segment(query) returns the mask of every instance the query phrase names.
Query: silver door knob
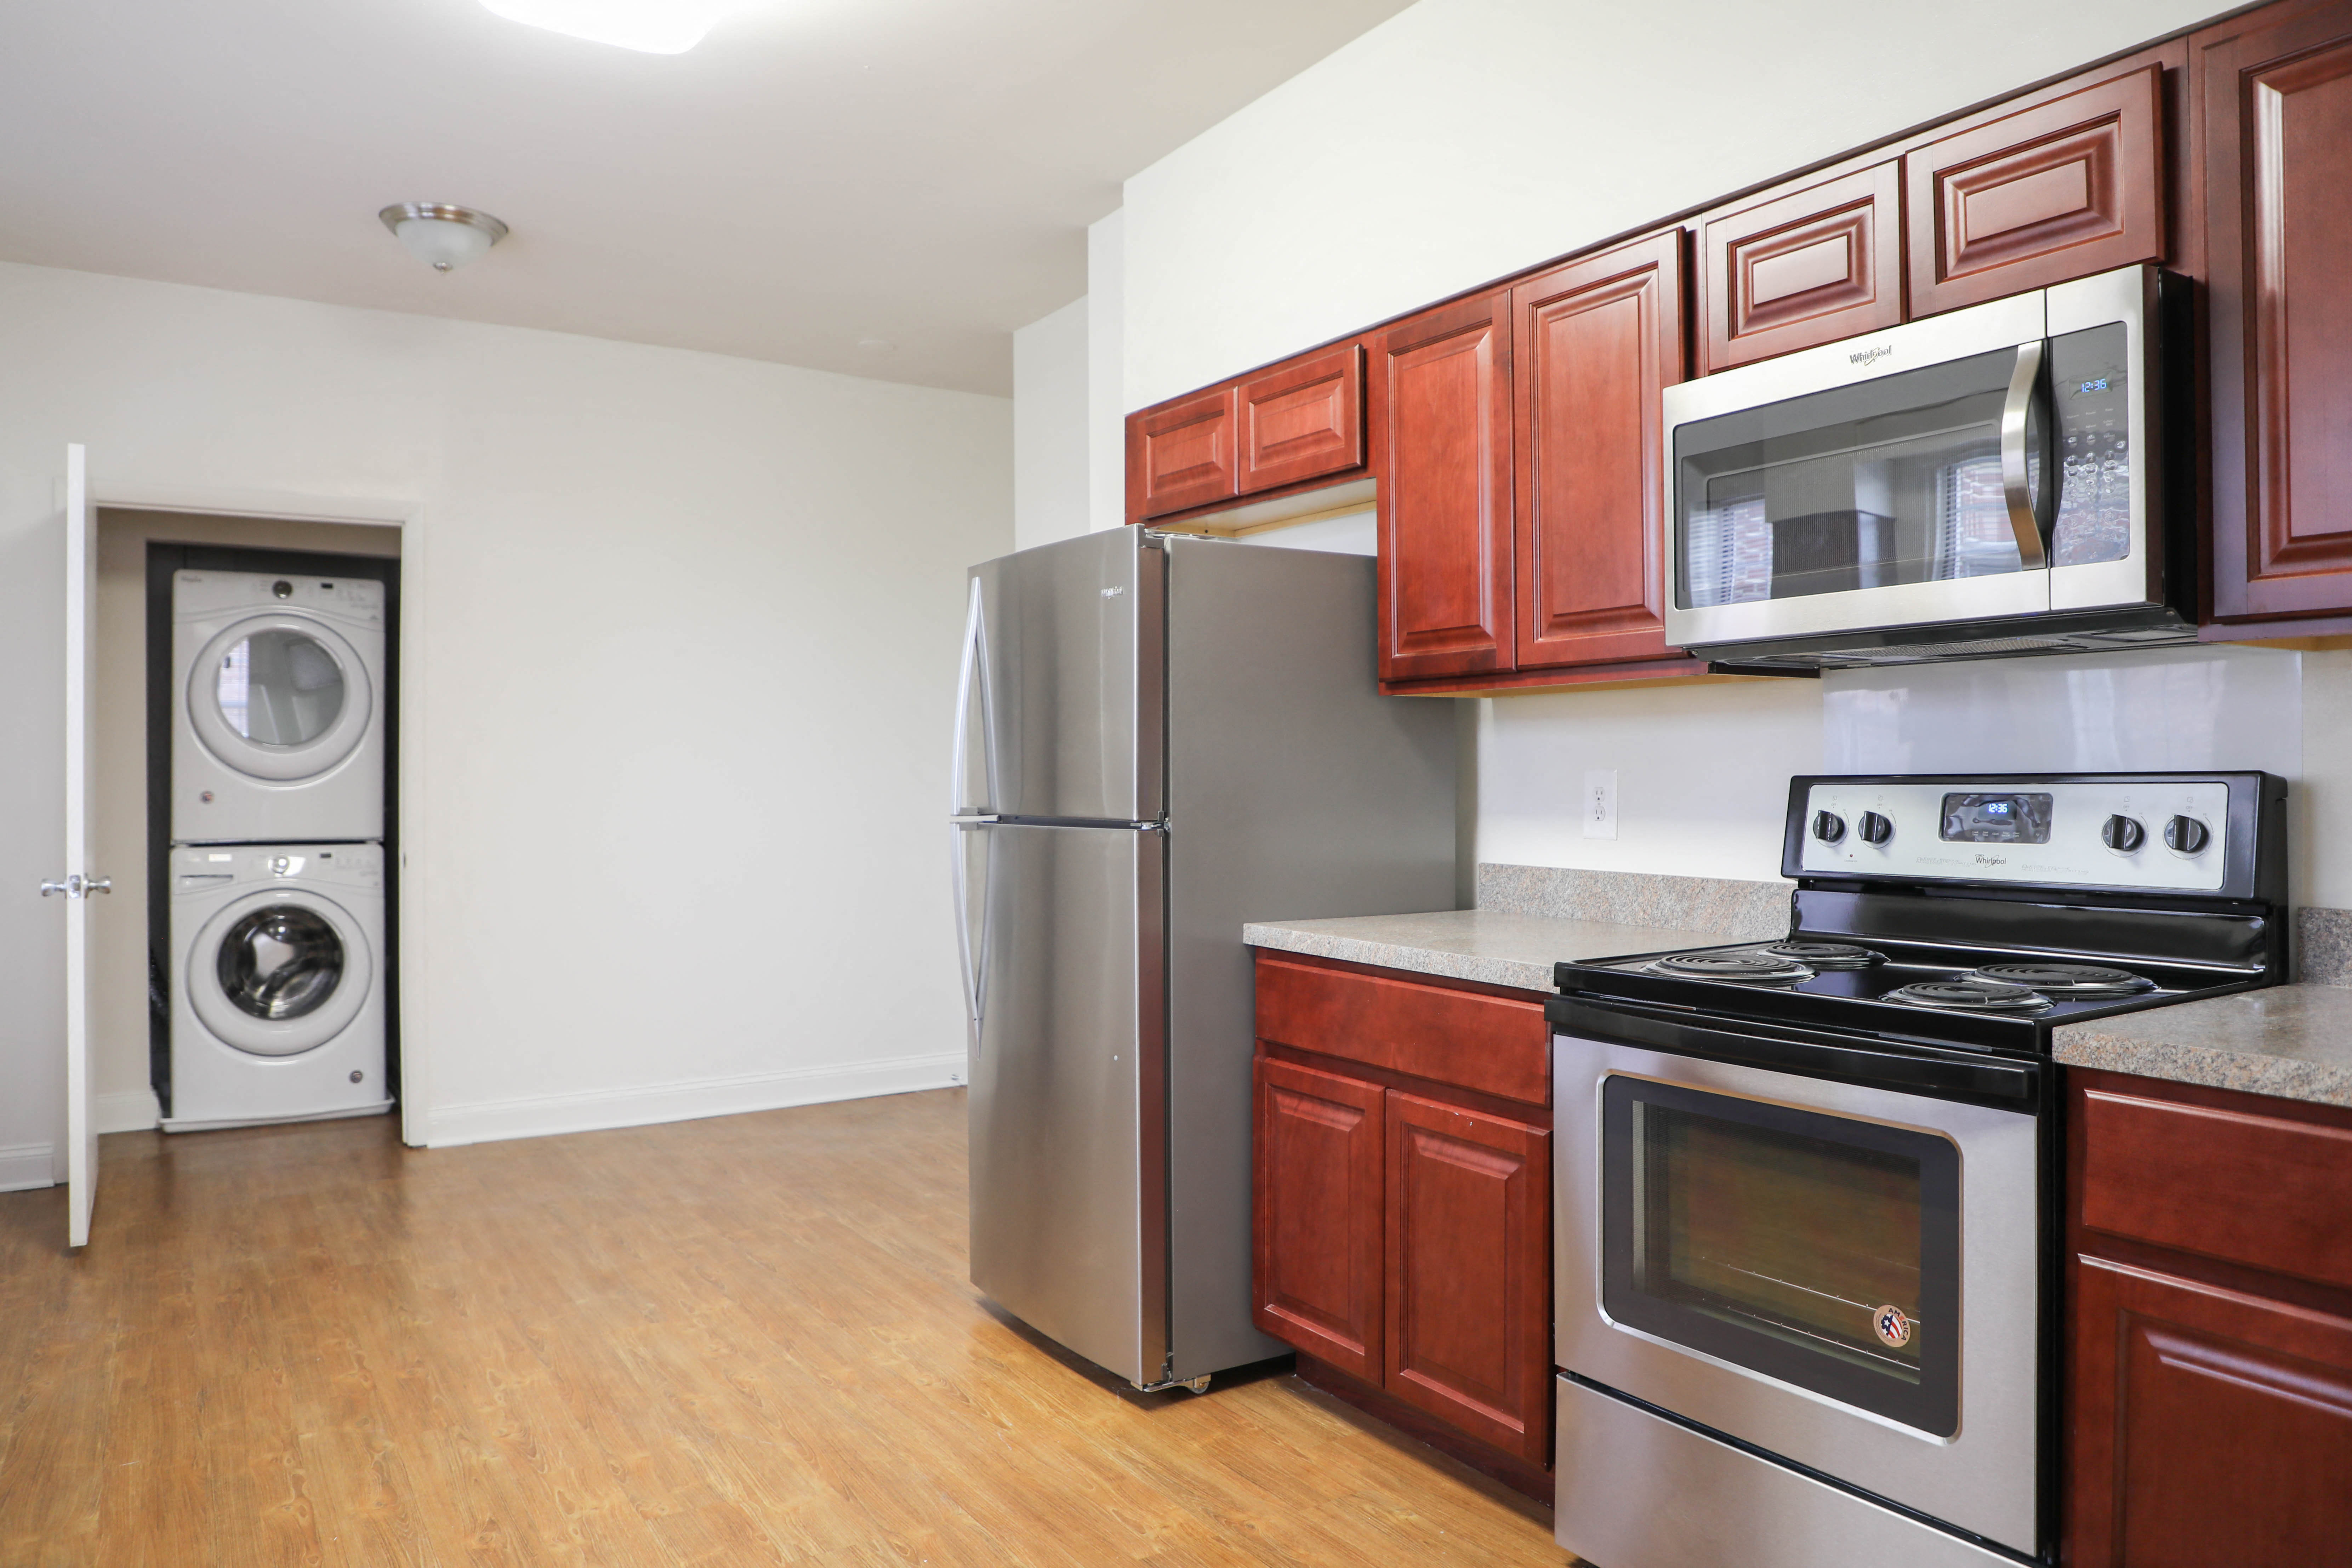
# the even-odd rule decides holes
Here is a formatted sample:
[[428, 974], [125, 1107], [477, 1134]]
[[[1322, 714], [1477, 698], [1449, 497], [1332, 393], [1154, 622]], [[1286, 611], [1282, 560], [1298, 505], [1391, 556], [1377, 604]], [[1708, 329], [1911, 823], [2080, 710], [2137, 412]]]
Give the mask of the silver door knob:
[[111, 887], [110, 878], [89, 878], [84, 883], [85, 897], [89, 894], [102, 893], [110, 894]]
[[88, 878], [74, 872], [60, 880], [43, 882], [40, 886], [41, 895], [46, 898], [54, 893], [62, 894], [69, 899], [84, 898], [95, 893], [111, 893], [110, 878]]
[[40, 895], [45, 898], [61, 893], [70, 897], [72, 893], [68, 881], [62, 880], [45, 880], [40, 885]]

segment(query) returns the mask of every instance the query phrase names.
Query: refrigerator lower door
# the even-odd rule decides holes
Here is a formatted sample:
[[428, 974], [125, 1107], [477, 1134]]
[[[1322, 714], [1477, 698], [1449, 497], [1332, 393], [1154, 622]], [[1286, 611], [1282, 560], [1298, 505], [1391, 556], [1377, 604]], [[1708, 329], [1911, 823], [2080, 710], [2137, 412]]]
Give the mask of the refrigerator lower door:
[[971, 1281], [1022, 1321], [1094, 1363], [1139, 1384], [1159, 1381], [1167, 1357], [1164, 934], [1164, 836], [1150, 829], [988, 825], [978, 950], [982, 966], [970, 1104]]

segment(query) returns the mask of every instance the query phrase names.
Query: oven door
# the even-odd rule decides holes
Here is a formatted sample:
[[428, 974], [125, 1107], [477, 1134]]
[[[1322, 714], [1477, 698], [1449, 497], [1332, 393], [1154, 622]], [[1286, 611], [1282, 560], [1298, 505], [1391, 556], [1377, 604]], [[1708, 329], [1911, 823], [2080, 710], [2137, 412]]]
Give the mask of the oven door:
[[[1557, 1361], [1564, 1370], [1917, 1512], [2029, 1554], [2038, 1547], [2042, 1278], [2037, 1071], [2032, 1065], [1954, 1063], [1890, 1052], [1627, 1016], [1624, 1039], [1555, 1035]], [[1986, 1089], [2010, 1067], [2014, 1100]], [[1579, 1016], [1606, 1024], [1607, 1011], [1588, 1005]]]
[[2160, 536], [2150, 528], [2148, 366], [2155, 268], [2130, 268], [1682, 384], [1665, 390], [1672, 591], [1666, 615], [1667, 640], [1681, 647], [1771, 644], [1874, 630], [1960, 625], [2066, 612], [2161, 605]]

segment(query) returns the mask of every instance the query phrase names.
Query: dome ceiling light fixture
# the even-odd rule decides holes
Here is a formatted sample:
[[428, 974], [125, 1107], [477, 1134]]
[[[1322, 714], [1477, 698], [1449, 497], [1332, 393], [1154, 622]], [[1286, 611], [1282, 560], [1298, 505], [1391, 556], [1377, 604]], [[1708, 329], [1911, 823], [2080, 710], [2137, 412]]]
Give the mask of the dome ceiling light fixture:
[[464, 206], [436, 203], [398, 203], [383, 208], [378, 216], [409, 253], [444, 274], [479, 258], [509, 232], [507, 225], [494, 216]]
[[719, 20], [744, 7], [750, 0], [481, 0], [488, 10], [510, 20], [572, 37], [646, 53], [677, 55], [694, 48]]

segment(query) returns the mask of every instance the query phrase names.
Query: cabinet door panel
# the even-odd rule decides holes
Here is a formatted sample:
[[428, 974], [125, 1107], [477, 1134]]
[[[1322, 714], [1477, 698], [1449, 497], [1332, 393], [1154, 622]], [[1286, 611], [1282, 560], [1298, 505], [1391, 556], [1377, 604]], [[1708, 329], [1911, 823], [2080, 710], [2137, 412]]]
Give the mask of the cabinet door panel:
[[1228, 386], [1130, 416], [1128, 458], [1130, 518], [1137, 519], [1158, 516], [1231, 498], [1236, 494], [1236, 388]]
[[1376, 346], [1372, 408], [1375, 470], [1379, 479], [1380, 676], [1393, 680], [1512, 668], [1511, 371], [1509, 292], [1500, 292], [1438, 309], [1387, 330]]
[[1704, 367], [1709, 373], [1896, 324], [1903, 319], [1899, 161], [1891, 161], [1706, 218], [1703, 229], [1702, 306], [1706, 324]]
[[1362, 356], [1360, 346], [1353, 344], [1268, 373], [1241, 384], [1239, 405], [1242, 422], [1240, 489], [1244, 494], [1360, 468], [1363, 461]]
[[1662, 387], [1684, 378], [1683, 233], [1678, 228], [1564, 265], [1515, 289], [1517, 518], [1517, 663], [1520, 668], [1664, 658], [1662, 546]]
[[1382, 1308], [1383, 1090], [1376, 1086], [1262, 1058], [1255, 1062], [1255, 1318], [1261, 1330], [1369, 1381], [1380, 1379]]
[[1488, 1443], [1540, 1464], [1547, 1460], [1549, 1437], [1549, 1134], [1539, 1129], [1389, 1090], [1387, 1242], [1389, 1257], [1386, 1384], [1390, 1392]]
[[2214, 611], [2223, 620], [2352, 613], [2352, 6], [2334, 4], [2263, 28], [2260, 11], [2200, 36], [2211, 353]]
[[2352, 1532], [2352, 1321], [2096, 1258], [2083, 1258], [2076, 1302], [2067, 1561], [2084, 1568], [2193, 1568], [2225, 1563], [2235, 1568], [2298, 1568], [2339, 1559]]
[[2161, 68], [2152, 66], [1926, 143], [1905, 156], [1911, 316], [1928, 314], [2164, 257]]

